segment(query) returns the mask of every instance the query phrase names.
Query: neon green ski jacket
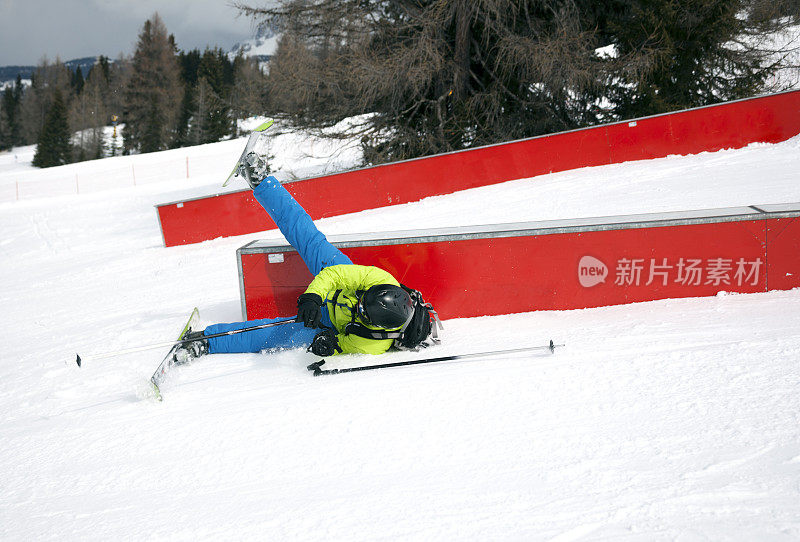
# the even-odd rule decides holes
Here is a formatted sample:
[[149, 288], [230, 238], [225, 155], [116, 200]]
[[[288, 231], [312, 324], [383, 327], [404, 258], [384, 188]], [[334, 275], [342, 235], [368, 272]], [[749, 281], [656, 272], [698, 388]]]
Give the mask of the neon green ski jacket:
[[[391, 284], [399, 287], [399, 282], [389, 273], [379, 267], [350, 264], [327, 266], [310, 283], [305, 293], [319, 294], [325, 304], [332, 323], [338, 332], [338, 341], [343, 353], [355, 353], [378, 354], [386, 352], [393, 344], [393, 339], [370, 339], [351, 334], [344, 335], [345, 326], [352, 321], [355, 313], [355, 322], [362, 324], [371, 329], [384, 329], [369, 325], [357, 316], [358, 291], [365, 291], [371, 287], [380, 284]], [[336, 291], [340, 291], [337, 297]]]

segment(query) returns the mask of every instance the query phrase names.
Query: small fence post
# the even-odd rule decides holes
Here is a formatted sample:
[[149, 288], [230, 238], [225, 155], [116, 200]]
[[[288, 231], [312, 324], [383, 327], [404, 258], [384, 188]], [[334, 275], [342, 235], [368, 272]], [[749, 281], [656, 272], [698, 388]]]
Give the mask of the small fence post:
[[133, 162], [131, 165], [133, 181], [133, 185], [136, 186], [136, 182], [134, 165]]
[[189, 158], [187, 154], [186, 159], [186, 178], [189, 179]]
[[78, 175], [76, 171], [75, 175], [76, 187], [76, 194], [80, 194], [79, 187]]

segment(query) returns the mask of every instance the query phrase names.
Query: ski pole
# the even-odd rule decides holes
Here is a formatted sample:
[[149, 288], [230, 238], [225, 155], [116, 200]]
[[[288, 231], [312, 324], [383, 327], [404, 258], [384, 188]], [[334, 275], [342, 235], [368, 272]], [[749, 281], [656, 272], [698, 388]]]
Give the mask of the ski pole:
[[[183, 344], [191, 342], [198, 339], [186, 339], [135, 347], [127, 349], [93, 355], [83, 358], [77, 353], [76, 362], [80, 368], [83, 361], [103, 359], [114, 357], [121, 355], [154, 349], [170, 347], [179, 344]], [[263, 324], [248, 327], [204, 336], [203, 339], [232, 335], [271, 327], [295, 322], [295, 318], [289, 318], [284, 320]]]
[[556, 345], [551, 339], [548, 345], [493, 351], [421, 359], [375, 365], [364, 366], [336, 369], [322, 369], [321, 366], [325, 363], [324, 359], [307, 366], [308, 371], [313, 371], [314, 376], [329, 375], [350, 372], [405, 366], [455, 360], [478, 357], [487, 357], [495, 355], [507, 354], [525, 352], [539, 350], [548, 350], [553, 354], [556, 347], [562, 347], [566, 345], [562, 344]]

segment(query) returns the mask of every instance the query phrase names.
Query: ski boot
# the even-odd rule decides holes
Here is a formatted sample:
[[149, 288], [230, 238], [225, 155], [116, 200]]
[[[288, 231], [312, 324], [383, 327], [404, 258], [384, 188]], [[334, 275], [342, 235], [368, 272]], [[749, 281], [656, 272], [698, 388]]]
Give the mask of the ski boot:
[[190, 327], [181, 339], [191, 341], [183, 344], [175, 351], [173, 358], [174, 364], [183, 364], [187, 363], [193, 359], [199, 357], [208, 353], [209, 349], [209, 345], [208, 340], [204, 338], [203, 331], [192, 331]]
[[255, 189], [269, 173], [269, 168], [265, 159], [254, 152], [250, 152], [245, 157], [237, 170], [237, 174], [243, 177], [251, 188]]

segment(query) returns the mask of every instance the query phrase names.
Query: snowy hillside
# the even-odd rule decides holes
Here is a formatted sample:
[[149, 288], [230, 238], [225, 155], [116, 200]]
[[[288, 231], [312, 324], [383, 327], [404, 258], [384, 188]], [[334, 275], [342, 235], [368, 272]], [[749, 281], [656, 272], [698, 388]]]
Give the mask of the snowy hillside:
[[[74, 194], [83, 194], [129, 187], [166, 183], [155, 191], [168, 199], [177, 199], [243, 189], [241, 185], [231, 185], [223, 190], [219, 179], [225, 179], [244, 145], [243, 140], [231, 140], [212, 144], [201, 145], [142, 155], [119, 156], [46, 169], [33, 168], [31, 164], [36, 146], [19, 147], [7, 152], [0, 152], [0, 203]], [[271, 157], [270, 164], [275, 174], [282, 180], [302, 178], [353, 168], [362, 159], [361, 151], [357, 140], [344, 143], [340, 140], [334, 141], [275, 127], [271, 131], [271, 138], [257, 149]], [[262, 117], [239, 121], [241, 130], [247, 133], [264, 120]], [[106, 133], [107, 148], [112, 145], [111, 128]], [[118, 133], [115, 144], [121, 150], [122, 139]], [[338, 124], [333, 129], [345, 128], [350, 120]]]
[[[544, 312], [444, 321], [443, 344], [425, 353], [443, 355], [542, 344], [551, 338], [567, 344], [553, 356], [523, 355], [314, 378], [304, 368], [317, 358], [304, 352], [208, 356], [173, 372], [159, 404], [149, 395], [147, 380], [164, 355], [159, 349], [75, 366], [73, 357], [171, 339], [195, 305], [206, 324], [240, 319], [235, 249], [252, 239], [278, 236], [275, 231], [164, 249], [153, 205], [191, 195], [216, 193], [244, 139], [198, 148], [64, 166], [42, 178], [25, 163], [31, 153], [0, 154], [0, 187], [24, 175], [25, 197], [0, 201], [0, 319], [6, 331], [0, 356], [0, 539], [5, 540], [382, 540], [800, 540], [800, 290], [665, 301], [578, 311]], [[322, 231], [332, 234], [800, 201], [800, 136], [784, 143], [564, 172], [320, 221]], [[339, 152], [287, 133], [272, 144], [273, 163], [305, 172], [325, 169], [325, 160], [357, 160], [353, 149]], [[119, 172], [187, 159], [180, 151], [213, 157], [187, 179], [184, 168], [143, 183], [112, 184]], [[110, 184], [74, 194], [75, 178], [108, 178]], [[390, 353], [384, 362], [414, 357], [413, 353]]]
[[254, 37], [242, 43], [238, 43], [233, 46], [229, 52], [229, 56], [232, 60], [236, 55], [240, 53], [247, 57], [255, 56], [262, 60], [267, 60], [275, 54], [280, 36], [276, 31], [268, 27], [257, 29]]

